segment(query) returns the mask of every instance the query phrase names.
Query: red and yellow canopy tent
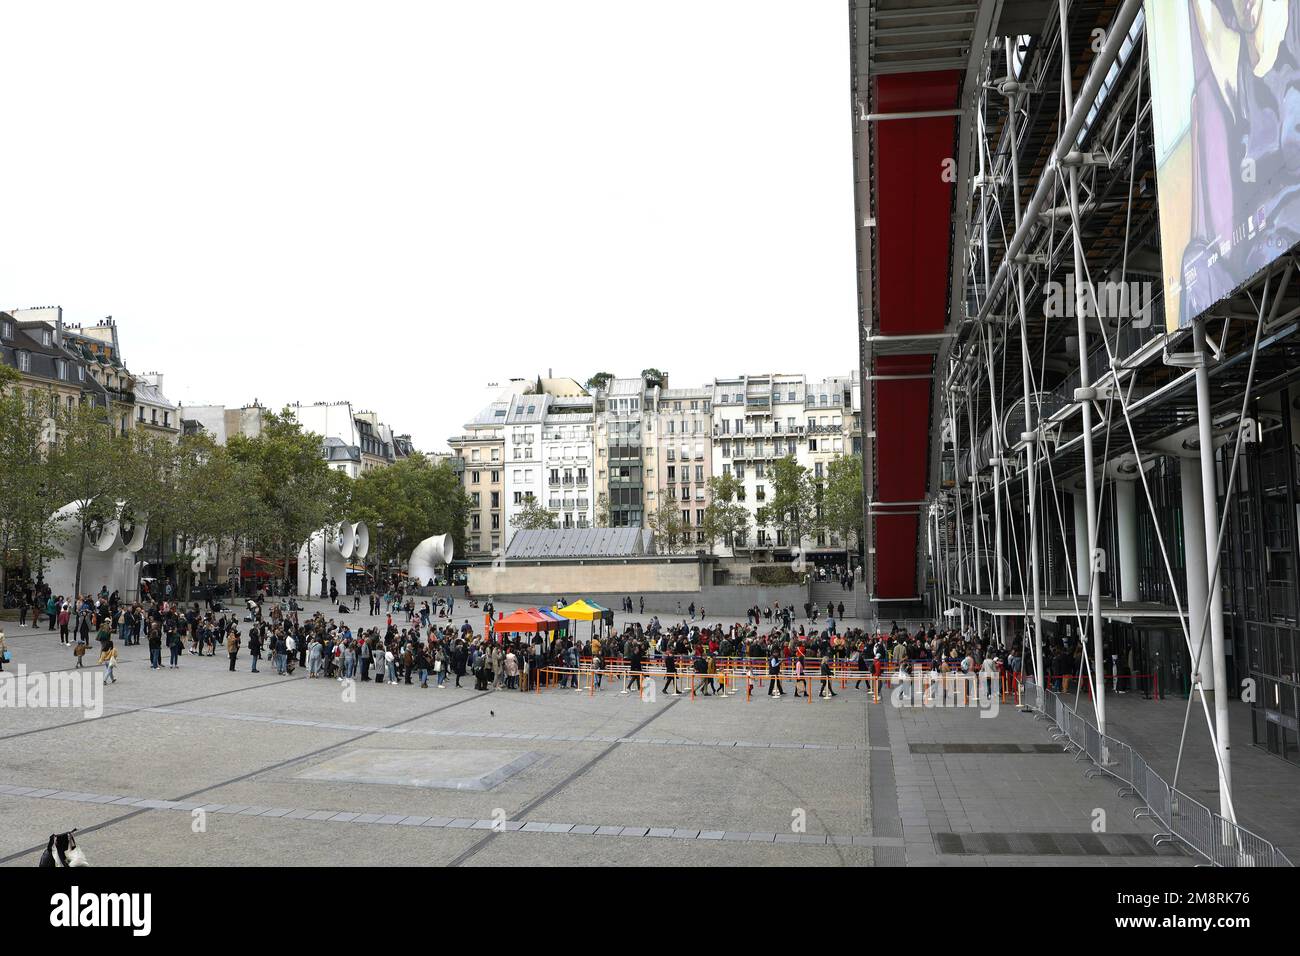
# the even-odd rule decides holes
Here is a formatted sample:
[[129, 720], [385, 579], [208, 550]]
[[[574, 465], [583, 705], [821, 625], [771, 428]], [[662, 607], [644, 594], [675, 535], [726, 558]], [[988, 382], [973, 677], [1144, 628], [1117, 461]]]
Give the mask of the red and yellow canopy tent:
[[552, 609], [555, 614], [567, 619], [577, 621], [589, 621], [592, 625], [592, 631], [593, 637], [597, 630], [597, 622], [606, 623], [613, 627], [613, 612], [593, 602], [588, 602], [582, 598], [565, 607], [556, 607]]
[[489, 616], [486, 620], [487, 632], [496, 634], [517, 633], [532, 633], [568, 632], [568, 621], [542, 610], [533, 608], [518, 610], [507, 615], [503, 613], [495, 620]]

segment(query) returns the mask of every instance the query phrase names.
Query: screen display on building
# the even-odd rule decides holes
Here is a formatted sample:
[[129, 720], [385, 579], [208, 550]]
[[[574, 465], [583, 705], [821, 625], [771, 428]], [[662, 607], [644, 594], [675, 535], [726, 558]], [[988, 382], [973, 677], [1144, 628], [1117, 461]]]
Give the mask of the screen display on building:
[[1171, 330], [1184, 326], [1300, 241], [1300, 0], [1145, 0], [1145, 12], [1151, 80], [1167, 326]]

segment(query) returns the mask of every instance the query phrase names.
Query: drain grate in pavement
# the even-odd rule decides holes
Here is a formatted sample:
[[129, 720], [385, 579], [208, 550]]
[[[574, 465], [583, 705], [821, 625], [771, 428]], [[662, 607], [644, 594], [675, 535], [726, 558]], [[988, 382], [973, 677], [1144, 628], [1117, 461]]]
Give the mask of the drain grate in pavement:
[[1061, 754], [1065, 752], [1060, 745], [1039, 743], [1031, 744], [1009, 743], [911, 743], [910, 750], [914, 754]]
[[998, 832], [958, 833], [940, 832], [933, 835], [936, 848], [940, 854], [959, 855], [1077, 856], [1146, 857], [1183, 855], [1177, 847], [1166, 845], [1158, 848], [1153, 846], [1149, 837], [1138, 834], [1109, 834], [1054, 832]]

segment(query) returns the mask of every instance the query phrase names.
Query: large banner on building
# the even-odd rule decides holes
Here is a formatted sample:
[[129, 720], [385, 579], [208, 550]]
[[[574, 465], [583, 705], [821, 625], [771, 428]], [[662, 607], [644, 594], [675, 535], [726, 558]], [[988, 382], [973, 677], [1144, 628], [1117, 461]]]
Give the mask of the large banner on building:
[[1167, 327], [1171, 330], [1184, 326], [1300, 241], [1300, 0], [1146, 0], [1144, 9], [1149, 50]]

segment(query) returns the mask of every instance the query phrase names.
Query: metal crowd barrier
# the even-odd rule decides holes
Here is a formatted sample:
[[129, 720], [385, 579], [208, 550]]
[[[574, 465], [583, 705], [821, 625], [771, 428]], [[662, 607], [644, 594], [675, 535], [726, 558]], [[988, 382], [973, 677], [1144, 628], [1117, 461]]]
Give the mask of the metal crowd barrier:
[[1143, 804], [1134, 811], [1134, 819], [1147, 817], [1155, 821], [1162, 831], [1153, 838], [1156, 846], [1177, 841], [1215, 866], [1232, 867], [1292, 867], [1291, 861], [1269, 841], [1239, 825], [1234, 824], [1192, 797], [1172, 787], [1128, 744], [1100, 732], [1055, 692], [1035, 683], [1032, 693], [1023, 697], [1056, 726], [1053, 738], [1061, 741], [1079, 758], [1086, 757], [1093, 765], [1086, 773], [1090, 776], [1108, 775], [1121, 783], [1120, 794], [1136, 796]]

